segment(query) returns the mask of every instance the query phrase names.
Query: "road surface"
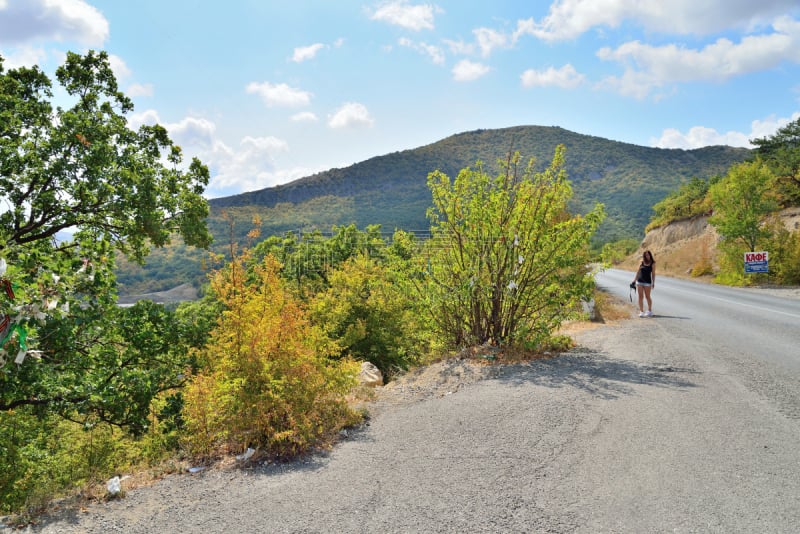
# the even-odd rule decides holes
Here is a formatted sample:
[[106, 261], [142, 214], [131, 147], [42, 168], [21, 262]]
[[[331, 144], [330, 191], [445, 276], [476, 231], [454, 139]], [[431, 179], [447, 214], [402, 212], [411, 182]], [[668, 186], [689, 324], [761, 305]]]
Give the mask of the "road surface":
[[[330, 452], [291, 465], [215, 471], [170, 477], [151, 487], [132, 491], [122, 500], [91, 507], [88, 513], [67, 512], [38, 528], [45, 532], [459, 532], [610, 532], [627, 533], [680, 532], [760, 533], [800, 531], [800, 301], [658, 277], [653, 293], [655, 318], [638, 319], [631, 304], [631, 319], [578, 334], [579, 347], [560, 357], [496, 370], [495, 377], [460, 388], [452, 394], [416, 402], [383, 407], [369, 423]], [[597, 276], [601, 285], [626, 299], [632, 272], [610, 271]]]

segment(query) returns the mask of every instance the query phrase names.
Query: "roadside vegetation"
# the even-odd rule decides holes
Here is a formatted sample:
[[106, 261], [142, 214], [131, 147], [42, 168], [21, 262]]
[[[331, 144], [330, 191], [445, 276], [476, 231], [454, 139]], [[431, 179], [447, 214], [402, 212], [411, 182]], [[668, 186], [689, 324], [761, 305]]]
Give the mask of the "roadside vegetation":
[[[778, 216], [783, 209], [800, 206], [800, 118], [778, 130], [773, 136], [752, 140], [756, 148], [753, 159], [732, 166], [725, 175], [712, 177], [708, 180], [693, 178], [653, 206], [653, 215], [646, 231], [694, 217], [705, 216], [721, 237], [715, 251], [718, 267], [714, 269], [707, 250], [699, 253], [697, 263], [691, 271], [691, 276], [714, 275], [717, 282], [730, 285], [747, 285], [767, 282], [786, 285], [800, 284], [800, 230], [785, 227]], [[743, 253], [761, 250], [769, 251], [769, 274], [743, 274]], [[627, 249], [625, 242], [605, 244], [602, 255], [606, 261], [620, 261], [620, 252]]]
[[[260, 236], [261, 221], [255, 216], [245, 240], [234, 239], [234, 219], [228, 218], [230, 240], [225, 254], [207, 254], [209, 274], [201, 300], [168, 307], [144, 301], [130, 307], [117, 306], [116, 261], [142, 263], [153, 247], [163, 247], [175, 238], [199, 250], [209, 247], [208, 206], [202, 195], [209, 171], [199, 160], [186, 163], [162, 126], [127, 127], [132, 104], [118, 89], [105, 52], [69, 55], [55, 77], [59, 86], [72, 100], [71, 107], [53, 107], [54, 82], [36, 68], [0, 69], [0, 196], [10, 208], [0, 215], [0, 513], [18, 513], [20, 522], [31, 518], [51, 499], [68, 494], [103, 495], [103, 482], [130, 471], [167, 471], [254, 450], [257, 458], [289, 458], [332, 443], [342, 428], [359, 423], [363, 415], [351, 403], [361, 361], [370, 361], [388, 377], [475, 344], [535, 352], [568, 344], [555, 333], [564, 321], [581, 315], [581, 301], [591, 298], [593, 285], [587, 269], [590, 241], [605, 215], [600, 204], [581, 217], [567, 211], [573, 192], [564, 167], [564, 148], [560, 145], [544, 170], [512, 153], [489, 172], [480, 161], [451, 178], [438, 170], [430, 173], [429, 240], [398, 230], [386, 237], [378, 226], [337, 225], [328, 236], [315, 232]], [[63, 230], [72, 236], [54, 239]]]
[[[488, 167], [479, 161], [452, 176], [430, 168], [427, 234], [397, 229], [389, 236], [377, 225], [338, 224], [327, 234], [316, 231], [261, 235], [262, 221], [254, 212], [245, 238], [240, 238], [240, 219], [220, 213], [213, 224], [228, 224], [226, 250], [210, 254], [209, 207], [202, 195], [210, 173], [198, 159], [187, 162], [160, 125], [129, 129], [130, 100], [119, 92], [105, 52], [69, 55], [53, 81], [37, 68], [3, 69], [0, 57], [0, 197], [9, 208], [0, 215], [0, 513], [28, 520], [54, 498], [76, 493], [103, 497], [106, 479], [134, 471], [169, 472], [255, 450], [255, 458], [282, 459], [332, 445], [341, 429], [359, 423], [363, 415], [352, 402], [361, 361], [374, 363], [389, 380], [406, 370], [476, 346], [532, 353], [569, 346], [559, 328], [582, 313], [581, 303], [592, 298], [594, 289], [587, 265], [596, 258], [590, 246], [606, 214], [603, 205], [588, 206], [583, 215], [572, 215], [573, 189], [566, 172], [564, 147], [559, 145], [545, 164], [514, 153]], [[737, 165], [717, 180], [692, 180], [655, 207], [660, 222], [712, 211], [730, 259], [745, 248], [768, 247], [780, 281], [800, 280], [800, 238], [768, 221], [777, 207], [797, 204], [798, 158], [789, 166], [786, 143], [762, 142], [758, 160]], [[152, 249], [167, 246], [173, 239], [182, 241], [187, 254], [204, 256], [208, 274], [200, 300], [167, 307], [144, 300], [131, 307], [117, 307], [116, 263], [142, 264]], [[605, 245], [600, 254], [608, 263], [635, 250], [635, 239]], [[53, 105], [55, 91], [67, 94], [72, 104]], [[782, 134], [797, 145], [797, 132], [789, 129]], [[599, 308], [614, 309], [600, 298]]]

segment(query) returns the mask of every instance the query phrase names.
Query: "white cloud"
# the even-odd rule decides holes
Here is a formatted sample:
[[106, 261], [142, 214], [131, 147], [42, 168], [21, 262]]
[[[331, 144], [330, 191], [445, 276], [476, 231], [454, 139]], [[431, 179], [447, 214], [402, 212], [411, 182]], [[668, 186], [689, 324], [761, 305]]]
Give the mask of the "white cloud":
[[308, 105], [312, 97], [312, 93], [298, 89], [292, 88], [285, 84], [272, 84], [269, 82], [256, 83], [252, 82], [245, 87], [248, 94], [256, 94], [260, 96], [265, 104], [269, 107], [278, 106], [294, 107]]
[[154, 88], [152, 84], [144, 84], [134, 83], [128, 88], [126, 92], [127, 96], [132, 97], [148, 97], [153, 96], [154, 92]]
[[299, 63], [308, 60], [313, 59], [320, 50], [324, 49], [327, 46], [319, 42], [309, 46], [295, 48], [292, 58], [292, 61]]
[[514, 44], [508, 36], [501, 32], [487, 28], [479, 28], [474, 30], [473, 30], [477, 43], [483, 57], [488, 57], [495, 48], [505, 48]]
[[491, 69], [487, 66], [483, 64], [470, 61], [465, 59], [466, 60], [462, 60], [453, 67], [452, 72], [454, 80], [459, 81], [473, 81], [478, 79], [487, 74]]
[[384, 3], [372, 13], [371, 19], [385, 22], [415, 31], [419, 31], [425, 29], [433, 31], [435, 14], [443, 12], [437, 5], [427, 4], [423, 4], [413, 5], [403, 0]]
[[731, 131], [721, 134], [714, 129], [700, 126], [691, 127], [685, 134], [676, 129], [669, 128], [664, 130], [660, 138], [656, 140], [651, 140], [652, 145], [659, 148], [675, 148], [690, 149], [699, 148], [707, 146], [724, 145], [743, 147], [749, 146], [748, 136], [740, 132]]
[[692, 149], [708, 146], [723, 145], [752, 148], [750, 140], [773, 135], [778, 129], [800, 119], [800, 112], [796, 112], [789, 118], [780, 118], [770, 117], [764, 120], [754, 120], [751, 124], [750, 133], [731, 131], [724, 133], [717, 132], [715, 129], [702, 126], [696, 126], [691, 128], [685, 133], [673, 128], [664, 129], [660, 138], [651, 139], [651, 145], [660, 148], [673, 148]]
[[405, 38], [400, 38], [398, 41], [398, 45], [410, 48], [423, 54], [428, 56], [432, 62], [438, 65], [444, 64], [445, 60], [445, 55], [441, 48], [423, 42], [417, 43]]
[[122, 58], [118, 56], [110, 53], [108, 57], [110, 66], [117, 80], [123, 80], [131, 76], [132, 72], [125, 62]]
[[652, 89], [671, 83], [695, 81], [723, 81], [732, 77], [769, 69], [784, 61], [800, 63], [800, 22], [785, 17], [775, 21], [772, 34], [746, 36], [737, 44], [723, 37], [701, 49], [690, 49], [676, 45], [652, 46], [635, 41], [626, 43], [615, 49], [605, 48], [598, 51], [597, 56], [603, 60], [619, 62], [625, 66], [625, 72], [622, 77], [608, 77], [599, 86], [613, 89], [623, 94], [642, 98], [648, 95]]
[[178, 122], [170, 123], [161, 121], [158, 112], [150, 108], [140, 113], [134, 113], [129, 118], [129, 126], [135, 129], [144, 124], [152, 125], [158, 123], [166, 128], [173, 142], [183, 149], [185, 162], [196, 156], [210, 168], [211, 179], [205, 195], [212, 197], [235, 194], [246, 191], [251, 191], [284, 183], [318, 172], [323, 169], [294, 168], [278, 170], [274, 158], [289, 151], [288, 142], [273, 136], [244, 136], [234, 149], [216, 136], [216, 123], [201, 117], [185, 117]]
[[3, 65], [5, 70], [23, 67], [30, 67], [41, 64], [47, 58], [47, 54], [45, 50], [41, 48], [29, 46], [16, 47], [12, 54], [3, 50]]
[[475, 46], [470, 43], [466, 43], [462, 40], [455, 41], [453, 40], [444, 39], [443, 41], [449, 48], [451, 53], [458, 55], [470, 55], [474, 54], [474, 50]]
[[215, 123], [204, 118], [191, 117], [187, 117], [176, 123], [166, 123], [162, 125], [168, 130], [170, 136], [175, 143], [183, 147], [207, 148], [213, 146], [215, 142], [215, 137], [216, 127]]
[[290, 117], [290, 120], [294, 122], [314, 122], [318, 121], [318, 117], [314, 113], [310, 112], [300, 112]]
[[585, 79], [584, 75], [578, 73], [571, 64], [567, 64], [557, 70], [553, 67], [540, 71], [529, 69], [523, 72], [521, 76], [522, 85], [526, 88], [555, 86], [564, 89], [573, 89], [584, 83]]
[[212, 175], [207, 192], [211, 197], [261, 189], [282, 183], [281, 174], [277, 172], [274, 158], [277, 154], [288, 152], [289, 148], [285, 141], [271, 136], [265, 137], [255, 137], [247, 136], [242, 138], [236, 150], [219, 141], [215, 143], [212, 150], [202, 160], [210, 165]]
[[329, 118], [328, 124], [330, 128], [336, 129], [349, 128], [357, 128], [370, 127], [374, 124], [374, 120], [370, 115], [368, 110], [363, 104], [350, 102], [343, 105], [334, 112]]
[[166, 128], [171, 139], [178, 145], [184, 147], [191, 147], [204, 149], [213, 146], [216, 126], [213, 122], [204, 118], [192, 117], [186, 117], [177, 123], [167, 123], [162, 121], [157, 111], [152, 109], [148, 109], [142, 112], [133, 113], [128, 116], [128, 126], [134, 130], [143, 125], [151, 125], [159, 124]]
[[529, 34], [546, 41], [554, 41], [574, 39], [593, 28], [600, 27], [617, 28], [626, 20], [631, 21], [650, 31], [665, 33], [690, 34], [708, 34], [731, 28], [752, 29], [789, 10], [797, 7], [797, 0], [704, 0], [672, 0], [668, 2], [661, 0], [557, 0], [551, 6], [548, 15], [538, 22], [531, 18], [518, 23], [517, 35]]
[[99, 10], [82, 0], [17, 0], [0, 2], [0, 44], [21, 45], [32, 42], [53, 40], [65, 42], [75, 42], [88, 46], [102, 46], [109, 37], [109, 23]]

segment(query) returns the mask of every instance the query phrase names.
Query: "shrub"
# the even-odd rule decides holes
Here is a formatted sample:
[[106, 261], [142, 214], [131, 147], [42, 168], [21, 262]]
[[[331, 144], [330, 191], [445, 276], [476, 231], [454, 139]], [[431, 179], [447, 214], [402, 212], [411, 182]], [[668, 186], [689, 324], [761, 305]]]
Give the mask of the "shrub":
[[795, 284], [800, 284], [800, 231], [790, 232], [784, 227], [777, 222], [774, 227], [773, 237], [766, 246], [770, 254], [770, 268], [771, 274], [777, 283], [790, 285]]
[[490, 177], [479, 162], [476, 168], [464, 168], [454, 180], [437, 170], [428, 176], [434, 206], [427, 212], [431, 222], [432, 239], [427, 243], [426, 284], [421, 284], [420, 299], [427, 299], [432, 319], [444, 338], [455, 347], [490, 342], [495, 344], [518, 343], [533, 346], [546, 341], [562, 322], [571, 316], [580, 300], [591, 295], [593, 281], [586, 271], [591, 237], [605, 216], [602, 204], [583, 216], [572, 216], [566, 211], [573, 192], [564, 168], [565, 148], [558, 146], [551, 165], [542, 172], [535, 172], [533, 159], [525, 166], [521, 165], [519, 154], [511, 155], [498, 176]]
[[161, 446], [154, 446], [158, 432], [152, 429], [140, 439], [133, 438], [124, 431], [106, 424], [80, 424], [55, 416], [39, 417], [28, 410], [19, 410], [12, 413], [0, 413], [0, 513], [37, 514], [53, 499], [70, 493], [76, 488], [83, 488], [85, 494], [91, 494], [93, 485], [102, 483], [112, 476], [123, 473], [136, 467], [151, 464], [161, 458], [165, 451]]
[[329, 273], [328, 278], [330, 287], [318, 295], [311, 306], [311, 319], [325, 331], [340, 347], [339, 357], [349, 355], [358, 360], [372, 362], [387, 376], [397, 371], [406, 369], [419, 361], [423, 343], [420, 334], [424, 328], [419, 319], [420, 315], [415, 299], [404, 284], [400, 273], [380, 264], [366, 255], [360, 255], [343, 263], [341, 267]]
[[193, 379], [185, 393], [186, 443], [193, 454], [209, 455], [221, 449], [240, 450], [250, 447], [281, 455], [297, 454], [318, 444], [328, 435], [357, 420], [357, 416], [345, 403], [345, 396], [355, 384], [358, 366], [350, 360], [333, 361], [327, 357], [331, 350], [331, 344], [318, 329], [312, 327], [303, 310], [286, 289], [278, 274], [281, 265], [270, 254], [248, 274], [244, 269], [248, 258], [244, 255], [232, 260], [227, 267], [212, 275], [212, 290], [225, 308], [199, 359], [205, 366]]

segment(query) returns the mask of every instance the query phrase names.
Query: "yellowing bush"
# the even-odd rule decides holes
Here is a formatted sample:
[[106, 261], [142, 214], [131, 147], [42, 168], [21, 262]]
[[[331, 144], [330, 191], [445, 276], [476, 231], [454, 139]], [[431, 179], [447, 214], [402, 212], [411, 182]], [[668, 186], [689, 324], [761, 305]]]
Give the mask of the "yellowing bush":
[[212, 289], [225, 308], [200, 359], [207, 364], [186, 389], [184, 414], [187, 428], [186, 442], [193, 454], [209, 455], [221, 447], [236, 450], [252, 447], [278, 454], [295, 454], [315, 445], [326, 436], [356, 421], [358, 417], [345, 402], [345, 396], [355, 384], [358, 366], [350, 360], [333, 361], [327, 357], [330, 342], [308, 322], [305, 312], [286, 289], [278, 275], [280, 265], [270, 254], [249, 273], [245, 268], [247, 258], [238, 257], [211, 278]]

